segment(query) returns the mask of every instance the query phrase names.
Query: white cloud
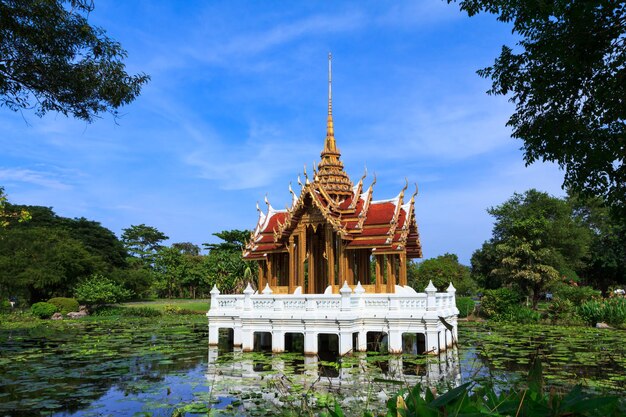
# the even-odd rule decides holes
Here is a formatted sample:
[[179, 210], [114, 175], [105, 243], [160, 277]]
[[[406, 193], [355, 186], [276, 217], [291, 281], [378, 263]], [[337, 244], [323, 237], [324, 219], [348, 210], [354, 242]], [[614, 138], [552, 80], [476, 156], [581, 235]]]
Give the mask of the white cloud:
[[7, 168], [2, 168], [0, 171], [0, 181], [5, 182], [17, 182], [37, 185], [46, 188], [57, 190], [67, 190], [73, 187], [72, 186], [62, 181], [57, 173], [38, 171], [27, 169], [15, 168], [11, 169]]

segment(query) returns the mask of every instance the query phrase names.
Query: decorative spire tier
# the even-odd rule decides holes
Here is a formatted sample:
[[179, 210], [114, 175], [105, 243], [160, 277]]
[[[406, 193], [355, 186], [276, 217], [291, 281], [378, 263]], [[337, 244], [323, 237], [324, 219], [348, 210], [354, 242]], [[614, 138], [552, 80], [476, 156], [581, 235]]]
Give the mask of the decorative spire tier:
[[336, 141], [334, 135], [334, 127], [332, 113], [332, 56], [329, 52], [328, 59], [328, 103], [327, 132], [324, 145], [324, 149], [321, 153], [321, 160], [318, 166], [318, 171], [316, 180], [324, 189], [329, 196], [336, 200], [343, 200], [353, 195], [353, 185], [347, 173], [344, 171], [343, 164], [340, 159], [341, 155], [336, 145]]

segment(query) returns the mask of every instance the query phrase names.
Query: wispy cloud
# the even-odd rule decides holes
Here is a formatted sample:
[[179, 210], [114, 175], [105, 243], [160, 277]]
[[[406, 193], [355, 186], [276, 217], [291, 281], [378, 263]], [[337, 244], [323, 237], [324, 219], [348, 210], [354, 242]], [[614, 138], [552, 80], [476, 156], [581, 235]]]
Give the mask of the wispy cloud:
[[0, 168], [0, 181], [6, 183], [15, 182], [31, 184], [55, 190], [68, 190], [72, 188], [72, 186], [64, 182], [57, 173], [46, 172], [42, 171], [37, 171], [29, 169], [13, 168], [15, 169]]

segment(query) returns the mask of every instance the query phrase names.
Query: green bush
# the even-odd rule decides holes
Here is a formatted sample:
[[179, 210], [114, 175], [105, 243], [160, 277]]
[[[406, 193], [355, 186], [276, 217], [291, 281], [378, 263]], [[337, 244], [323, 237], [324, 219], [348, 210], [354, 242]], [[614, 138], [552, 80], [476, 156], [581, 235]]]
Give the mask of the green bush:
[[515, 323], [526, 324], [531, 324], [538, 323], [541, 318], [541, 314], [538, 312], [527, 307], [518, 304], [510, 306], [507, 310], [494, 315], [491, 318], [491, 320]]
[[3, 300], [1, 301], [0, 302], [0, 313], [9, 313], [12, 309], [10, 302], [7, 300]]
[[509, 312], [513, 307], [518, 305], [521, 301], [521, 297], [518, 292], [508, 288], [498, 288], [500, 289], [489, 290], [485, 290], [483, 295], [481, 298], [480, 311], [484, 316], [489, 317]]
[[601, 292], [590, 287], [586, 286], [579, 286], [581, 287], [566, 285], [568, 284], [558, 283], [552, 290], [554, 298], [559, 298], [563, 300], [567, 300], [571, 301], [575, 305], [579, 305], [586, 301], [590, 300], [594, 298], [598, 298], [601, 296]]
[[577, 312], [582, 319], [588, 324], [592, 326], [599, 322], [605, 322], [614, 326], [618, 326], [626, 323], [626, 298], [609, 298], [611, 299], [598, 300], [596, 299], [585, 302], [577, 308]]
[[80, 303], [91, 306], [95, 306], [107, 304], [111, 304], [127, 300], [132, 296], [131, 292], [103, 276], [98, 274], [94, 274], [86, 280], [80, 283], [75, 290], [75, 296]]
[[56, 306], [59, 312], [64, 315], [70, 312], [78, 311], [79, 307], [79, 304], [77, 300], [73, 298], [57, 297], [49, 299], [47, 302]]
[[183, 310], [179, 307], [174, 305], [169, 304], [164, 306], [164, 312], [168, 314], [180, 314], [180, 311]]
[[547, 310], [547, 314], [552, 323], [560, 322], [564, 322], [569, 323], [576, 322], [579, 318], [577, 314], [575, 304], [571, 300], [567, 299], [562, 299], [557, 297], [550, 303]]
[[459, 317], [463, 318], [469, 316], [473, 312], [475, 308], [475, 304], [474, 300], [470, 297], [456, 297], [456, 304], [459, 311]]
[[54, 313], [58, 311], [56, 306], [47, 302], [39, 302], [31, 305], [31, 313], [35, 316], [42, 319], [46, 319], [51, 317]]

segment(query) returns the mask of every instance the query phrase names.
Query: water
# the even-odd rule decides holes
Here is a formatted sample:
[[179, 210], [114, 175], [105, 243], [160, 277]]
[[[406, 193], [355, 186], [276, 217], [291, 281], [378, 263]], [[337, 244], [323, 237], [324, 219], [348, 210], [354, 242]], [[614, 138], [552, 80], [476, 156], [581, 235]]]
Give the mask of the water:
[[221, 351], [208, 348], [206, 319], [201, 316], [167, 316], [159, 319], [90, 320], [55, 323], [24, 329], [0, 330], [0, 415], [21, 416], [42, 415], [65, 416], [151, 415], [158, 416], [206, 414], [209, 407], [227, 415], [273, 415], [283, 412], [297, 415], [301, 411], [318, 412], [336, 400], [352, 414], [383, 409], [385, 399], [400, 388], [418, 383], [436, 387], [440, 392], [471, 379], [486, 379], [504, 387], [523, 380], [532, 357], [539, 355], [543, 362], [547, 382], [565, 388], [581, 382], [589, 390], [626, 392], [626, 361], [624, 353], [625, 331], [545, 326], [523, 326], [463, 323], [459, 331], [460, 349], [449, 351], [439, 357], [393, 356], [372, 353], [349, 356], [337, 360], [308, 358], [295, 354], [278, 355]]

